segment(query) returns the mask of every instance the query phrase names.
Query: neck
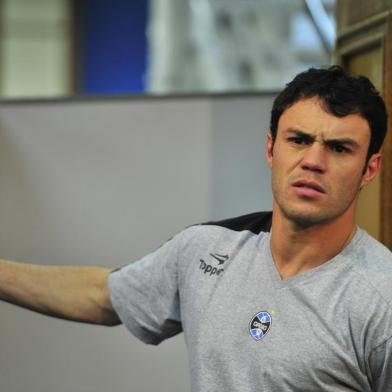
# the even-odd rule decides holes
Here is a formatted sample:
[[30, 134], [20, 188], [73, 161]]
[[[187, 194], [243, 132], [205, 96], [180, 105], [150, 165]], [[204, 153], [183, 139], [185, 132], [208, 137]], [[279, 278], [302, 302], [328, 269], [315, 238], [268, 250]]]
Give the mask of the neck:
[[271, 234], [271, 252], [277, 269], [280, 275], [283, 279], [311, 269], [320, 266], [340, 253], [353, 237], [356, 231], [355, 218], [355, 208], [349, 210], [339, 217], [329, 222], [315, 225], [304, 228], [285, 217], [276, 204], [274, 204]]

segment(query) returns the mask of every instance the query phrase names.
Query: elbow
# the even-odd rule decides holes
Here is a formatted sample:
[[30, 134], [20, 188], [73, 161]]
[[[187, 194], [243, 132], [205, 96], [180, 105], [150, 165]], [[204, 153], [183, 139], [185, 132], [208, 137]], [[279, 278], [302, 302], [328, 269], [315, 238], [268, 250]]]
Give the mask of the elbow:
[[103, 310], [101, 316], [100, 324], [105, 326], [112, 327], [122, 324], [122, 322], [114, 311]]

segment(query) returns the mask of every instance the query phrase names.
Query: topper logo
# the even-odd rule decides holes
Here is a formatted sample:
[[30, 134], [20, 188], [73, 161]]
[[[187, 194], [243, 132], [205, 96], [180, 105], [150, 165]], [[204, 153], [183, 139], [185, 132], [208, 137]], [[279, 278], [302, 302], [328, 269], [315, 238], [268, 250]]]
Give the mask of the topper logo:
[[222, 268], [216, 267], [210, 264], [208, 264], [202, 259], [200, 259], [200, 269], [205, 273], [203, 274], [207, 274], [210, 276], [217, 275], [217, 276], [224, 272], [224, 269]]

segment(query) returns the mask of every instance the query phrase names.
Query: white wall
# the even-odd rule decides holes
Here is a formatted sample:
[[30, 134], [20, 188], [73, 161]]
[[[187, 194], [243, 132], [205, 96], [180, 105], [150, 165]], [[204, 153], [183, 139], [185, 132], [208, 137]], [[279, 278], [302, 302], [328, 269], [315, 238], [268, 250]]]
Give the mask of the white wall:
[[[189, 224], [270, 208], [269, 173], [263, 157], [265, 133], [268, 126], [272, 95], [170, 99], [145, 98], [109, 100], [3, 103], [0, 108], [0, 257], [41, 264], [83, 264], [115, 267], [131, 261], [154, 249], [173, 234]], [[2, 392], [137, 391], [190, 391], [185, 346], [181, 335], [161, 344], [158, 348], [146, 346], [136, 340], [122, 326], [113, 328], [85, 325], [58, 320], [20, 309], [6, 303], [0, 303], [0, 376]]]

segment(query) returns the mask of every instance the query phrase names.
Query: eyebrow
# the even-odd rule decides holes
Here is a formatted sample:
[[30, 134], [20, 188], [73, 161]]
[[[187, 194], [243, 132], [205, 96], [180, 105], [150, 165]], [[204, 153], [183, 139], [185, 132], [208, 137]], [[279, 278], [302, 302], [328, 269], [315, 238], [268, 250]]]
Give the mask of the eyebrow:
[[[323, 142], [328, 145], [344, 145], [352, 147], [354, 149], [360, 149], [360, 146], [358, 142], [351, 138], [334, 138], [332, 139], [323, 139]], [[299, 137], [302, 137], [309, 141], [313, 141], [316, 140], [316, 136], [298, 129], [292, 128], [290, 128], [286, 130], [286, 132], [287, 133], [293, 134]]]

